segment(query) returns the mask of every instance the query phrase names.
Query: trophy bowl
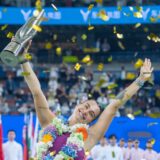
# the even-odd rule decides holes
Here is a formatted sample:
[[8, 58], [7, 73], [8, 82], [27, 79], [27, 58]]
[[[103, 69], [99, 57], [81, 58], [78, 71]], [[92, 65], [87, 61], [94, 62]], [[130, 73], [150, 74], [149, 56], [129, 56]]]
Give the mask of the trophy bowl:
[[9, 66], [13, 66], [12, 67], [17, 65], [19, 62], [18, 57], [15, 56], [12, 52], [4, 50], [4, 51], [1, 52], [0, 57], [3, 63]]

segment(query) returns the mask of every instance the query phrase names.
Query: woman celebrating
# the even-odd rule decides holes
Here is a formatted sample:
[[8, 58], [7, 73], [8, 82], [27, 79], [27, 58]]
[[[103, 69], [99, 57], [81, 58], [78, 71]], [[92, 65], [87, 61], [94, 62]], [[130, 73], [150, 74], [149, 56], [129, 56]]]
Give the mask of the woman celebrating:
[[[77, 105], [73, 113], [70, 117], [67, 123], [63, 122], [50, 111], [47, 101], [43, 93], [39, 82], [28, 61], [22, 64], [22, 68], [23, 72], [29, 72], [30, 74], [24, 77], [33, 96], [36, 112], [40, 123], [42, 128], [37, 149], [37, 159], [40, 160], [85, 160], [85, 151], [90, 151], [93, 146], [103, 137], [109, 126], [119, 107], [132, 97], [143, 85], [151, 76], [153, 69], [151, 63], [149, 59], [145, 59], [145, 61], [140, 71], [140, 75], [132, 84], [119, 94], [117, 96], [113, 102], [109, 104], [102, 113], [100, 108], [95, 100], [88, 100], [82, 103]], [[99, 117], [96, 123], [90, 127], [87, 125], [94, 120], [98, 115]]]

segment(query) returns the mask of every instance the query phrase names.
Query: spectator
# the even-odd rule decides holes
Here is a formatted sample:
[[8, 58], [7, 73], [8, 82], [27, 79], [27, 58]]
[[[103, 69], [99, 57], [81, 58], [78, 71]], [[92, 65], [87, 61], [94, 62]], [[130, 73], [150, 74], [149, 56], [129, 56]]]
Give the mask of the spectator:
[[100, 144], [96, 145], [91, 151], [91, 158], [94, 160], [107, 160], [107, 153], [106, 152], [108, 147], [107, 142], [105, 137], [104, 137], [100, 140]]
[[148, 140], [146, 144], [146, 150], [144, 152], [143, 159], [148, 160], [157, 160], [158, 156], [158, 153], [153, 150], [153, 147], [152, 140]]
[[124, 156], [124, 160], [131, 160], [131, 156], [132, 148], [133, 143], [131, 139], [129, 139], [127, 143], [127, 148], [125, 150]]
[[23, 160], [22, 147], [20, 144], [15, 141], [16, 134], [14, 130], [9, 130], [8, 133], [8, 140], [7, 142], [3, 144], [4, 157], [5, 159], [3, 160]]
[[117, 146], [116, 141], [117, 143], [117, 139], [116, 135], [112, 134], [114, 135], [110, 135], [109, 138], [109, 144], [110, 144], [106, 151], [107, 156], [107, 160], [123, 160], [123, 155], [121, 150], [120, 147]]
[[136, 140], [134, 142], [134, 148], [132, 148], [131, 156], [131, 160], [141, 160], [143, 158], [144, 150], [143, 151], [140, 147], [139, 149], [139, 142], [140, 141]]

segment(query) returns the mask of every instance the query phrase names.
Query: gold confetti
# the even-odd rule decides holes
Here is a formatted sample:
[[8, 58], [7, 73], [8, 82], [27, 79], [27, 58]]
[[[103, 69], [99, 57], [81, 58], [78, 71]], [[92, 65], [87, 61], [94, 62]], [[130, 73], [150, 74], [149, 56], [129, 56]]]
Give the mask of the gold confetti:
[[127, 114], [127, 116], [129, 119], [134, 120], [135, 118], [133, 114]]
[[98, 17], [104, 21], [107, 21], [109, 18], [105, 10], [100, 10], [98, 14], [97, 15]]
[[106, 87], [110, 90], [114, 89], [115, 88], [119, 86], [115, 83], [112, 83], [110, 84]]
[[94, 5], [95, 4], [90, 4], [88, 8], [89, 11], [93, 9]]
[[85, 34], [84, 34], [81, 36], [82, 40], [86, 40], [87, 39], [87, 35]]
[[75, 43], [77, 38], [75, 37], [77, 36], [72, 36], [71, 40], [74, 44]]
[[116, 26], [114, 26], [113, 29], [113, 33], [116, 34], [117, 32]]
[[139, 28], [141, 25], [141, 23], [136, 23], [138, 24], [135, 24], [134, 28]]
[[112, 62], [113, 58], [111, 55], [107, 60], [108, 62]]
[[157, 22], [158, 19], [154, 17], [150, 17], [150, 22], [154, 23]]
[[122, 7], [120, 6], [118, 6], [117, 9], [118, 11], [122, 11]]
[[94, 29], [94, 26], [90, 26], [92, 25], [88, 26], [88, 29], [89, 31]]
[[138, 59], [134, 65], [134, 66], [136, 69], [140, 68], [143, 64], [143, 60], [142, 59]]
[[87, 63], [91, 61], [91, 59], [90, 55], [85, 56], [82, 60], [82, 63]]
[[144, 32], [146, 32], [146, 33], [150, 30], [146, 27], [143, 28]]
[[118, 41], [118, 46], [123, 50], [125, 50], [125, 47], [121, 41]]
[[77, 63], [76, 63], [75, 67], [74, 67], [76, 71], [79, 71], [81, 67], [81, 64]]
[[139, 18], [143, 18], [143, 16], [141, 12], [134, 12], [133, 16], [134, 14], [134, 17]]
[[50, 50], [52, 47], [52, 43], [51, 42], [47, 42], [46, 44], [45, 42], [45, 49]]
[[21, 75], [24, 76], [29, 76], [31, 74], [28, 72], [22, 72]]
[[41, 32], [42, 30], [42, 28], [41, 27], [37, 25], [33, 25], [32, 28], [38, 32]]
[[156, 43], [159, 42], [160, 42], [160, 37], [159, 37], [155, 34], [154, 33], [150, 33], [147, 37], [147, 39], [152, 41]]
[[7, 38], [11, 38], [15, 35], [11, 32], [8, 32], [7, 37]]
[[36, 0], [35, 5], [37, 10], [40, 11], [42, 10], [42, 4], [41, 0]]
[[54, 11], [58, 11], [57, 7], [53, 4], [50, 5], [53, 7]]
[[62, 50], [61, 47], [57, 47], [56, 49], [56, 53], [57, 55], [61, 55], [62, 54]]
[[105, 64], [102, 63], [98, 64], [98, 68], [97, 66], [98, 71], [102, 71], [104, 67], [104, 65]]
[[155, 143], [155, 139], [152, 139], [151, 142], [152, 145], [156, 144]]
[[128, 80], [132, 80], [136, 78], [136, 75], [134, 73], [128, 72], [126, 76], [127, 81]]
[[124, 38], [123, 34], [117, 33], [116, 35], [118, 39], [123, 39]]
[[8, 26], [7, 24], [2, 26], [1, 27], [1, 31], [5, 30]]
[[129, 7], [130, 11], [133, 11], [135, 9], [133, 7]]
[[24, 58], [27, 60], [31, 60], [32, 58], [32, 57], [29, 53], [25, 53], [27, 54], [24, 54]]
[[143, 8], [139, 6], [137, 6], [135, 7], [138, 12], [142, 12], [143, 10]]

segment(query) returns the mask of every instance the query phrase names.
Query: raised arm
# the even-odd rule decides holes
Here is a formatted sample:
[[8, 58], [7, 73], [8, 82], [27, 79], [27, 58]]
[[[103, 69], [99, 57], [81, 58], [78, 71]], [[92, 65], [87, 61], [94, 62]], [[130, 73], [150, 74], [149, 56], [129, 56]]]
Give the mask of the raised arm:
[[46, 98], [43, 93], [41, 89], [41, 86], [39, 81], [37, 77], [33, 71], [29, 62], [27, 62], [21, 65], [21, 66], [24, 73], [28, 73], [29, 74], [24, 75], [25, 81], [26, 81], [29, 88], [32, 94], [34, 101], [36, 112], [40, 123], [42, 128], [47, 126], [51, 122], [55, 115], [50, 111]]
[[[89, 141], [87, 142], [85, 148], [88, 150], [90, 150], [100, 139], [104, 135], [110, 124], [117, 111], [122, 105], [123, 104], [127, 102], [132, 96], [136, 94], [138, 90], [142, 87], [146, 80], [147, 82], [151, 76], [151, 74], [153, 70], [151, 63], [149, 59], [145, 59], [145, 61], [140, 71], [140, 76], [128, 87], [123, 91], [117, 95], [115, 100], [107, 106], [100, 116], [96, 124], [91, 127], [89, 131], [91, 136], [89, 137]], [[89, 142], [90, 140], [90, 143], [88, 143]]]

